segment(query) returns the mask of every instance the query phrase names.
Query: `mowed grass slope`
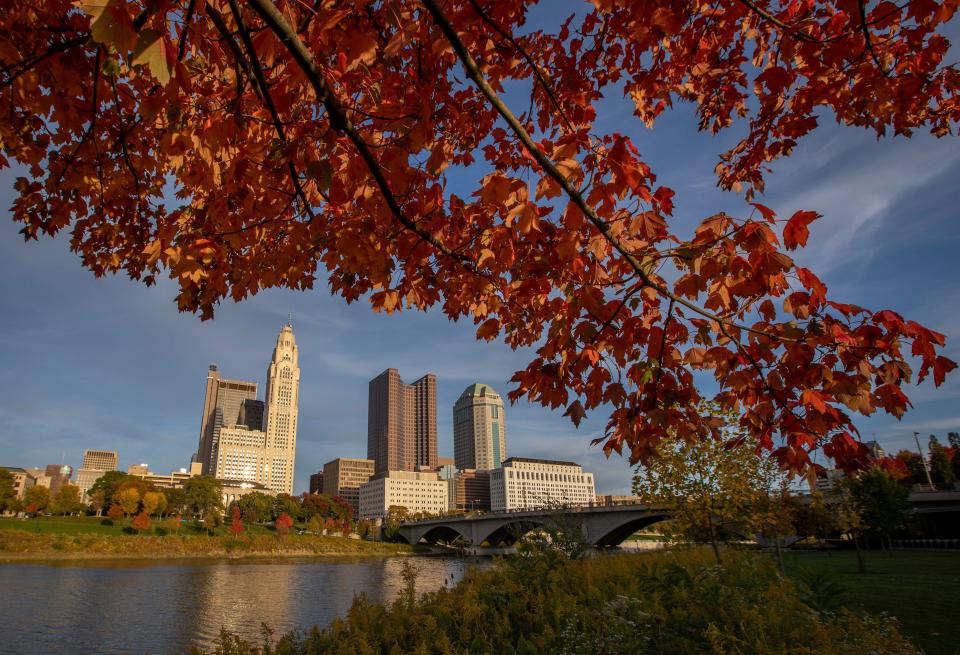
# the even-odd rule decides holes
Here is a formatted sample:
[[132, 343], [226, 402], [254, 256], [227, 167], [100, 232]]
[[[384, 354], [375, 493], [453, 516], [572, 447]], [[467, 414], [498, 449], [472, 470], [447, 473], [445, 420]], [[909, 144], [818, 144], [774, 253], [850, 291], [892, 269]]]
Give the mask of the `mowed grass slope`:
[[813, 570], [825, 568], [836, 573], [839, 582], [846, 591], [843, 605], [852, 610], [864, 610], [875, 614], [883, 612], [898, 618], [904, 632], [929, 655], [960, 655], [960, 551], [937, 551], [901, 550], [891, 555], [878, 551], [865, 552], [867, 573], [858, 574], [856, 555], [851, 551], [833, 552], [787, 553], [788, 574], [796, 574], [799, 567]]

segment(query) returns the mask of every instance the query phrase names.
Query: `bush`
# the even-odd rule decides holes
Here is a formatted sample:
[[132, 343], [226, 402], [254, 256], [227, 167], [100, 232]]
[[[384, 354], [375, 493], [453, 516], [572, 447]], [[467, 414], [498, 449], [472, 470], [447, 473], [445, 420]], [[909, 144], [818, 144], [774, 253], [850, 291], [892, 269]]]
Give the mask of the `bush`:
[[779, 576], [768, 558], [748, 553], [730, 553], [726, 566], [713, 566], [710, 551], [691, 550], [675, 553], [599, 557], [580, 561], [556, 556], [526, 558], [482, 572], [470, 571], [457, 588], [430, 593], [416, 600], [412, 588], [412, 574], [404, 574], [407, 590], [390, 608], [369, 603], [363, 596], [357, 598], [345, 619], [338, 619], [324, 630], [288, 634], [272, 645], [268, 640], [262, 648], [225, 634], [213, 652], [220, 655], [327, 653], [561, 653], [565, 655], [614, 654], [775, 653], [838, 655], [919, 655], [919, 651], [900, 635], [892, 619], [813, 611], [800, 599], [791, 583]]
[[104, 526], [112, 526], [114, 525], [114, 521], [109, 518], [104, 518], [106, 519], [101, 520], [100, 524]]

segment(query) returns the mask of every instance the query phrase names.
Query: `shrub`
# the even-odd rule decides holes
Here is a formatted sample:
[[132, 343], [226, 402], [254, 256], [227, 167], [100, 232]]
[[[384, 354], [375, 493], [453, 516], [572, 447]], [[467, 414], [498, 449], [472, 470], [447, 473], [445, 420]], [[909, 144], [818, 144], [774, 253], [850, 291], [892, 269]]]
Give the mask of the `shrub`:
[[814, 612], [800, 600], [792, 584], [779, 576], [769, 559], [751, 553], [731, 553], [725, 567], [713, 565], [710, 551], [690, 550], [681, 552], [603, 557], [585, 560], [551, 557], [542, 567], [534, 557], [482, 572], [471, 571], [455, 589], [433, 592], [416, 599], [413, 590], [415, 571], [404, 567], [405, 589], [390, 608], [369, 603], [363, 595], [356, 599], [346, 618], [335, 620], [327, 629], [287, 635], [262, 648], [225, 635], [215, 652], [232, 655], [262, 653], [292, 655], [302, 653], [557, 653], [568, 655], [609, 654], [778, 653], [832, 655], [919, 655], [919, 651], [903, 638], [890, 618]]
[[113, 526], [114, 524], [113, 520], [109, 518], [104, 518], [106, 519], [101, 520], [100, 524], [104, 526]]

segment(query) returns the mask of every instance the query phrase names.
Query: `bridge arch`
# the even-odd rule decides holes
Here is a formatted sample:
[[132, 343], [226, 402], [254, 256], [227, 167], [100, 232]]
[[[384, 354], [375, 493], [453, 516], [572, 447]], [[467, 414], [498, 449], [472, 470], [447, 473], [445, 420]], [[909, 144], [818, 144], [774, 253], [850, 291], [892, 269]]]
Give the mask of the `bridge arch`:
[[463, 532], [455, 527], [449, 525], [441, 524], [429, 527], [417, 541], [426, 540], [428, 544], [433, 545], [440, 541], [451, 543], [459, 538], [470, 541], [470, 535]]
[[488, 531], [480, 534], [478, 544], [486, 541], [492, 546], [504, 545], [512, 546], [523, 536], [536, 529], [545, 527], [551, 524], [547, 518], [523, 517], [514, 520], [502, 521], [490, 527]]
[[592, 545], [599, 547], [610, 547], [618, 545], [635, 532], [655, 523], [671, 519], [670, 515], [665, 514], [650, 514], [638, 517], [630, 517], [618, 522], [611, 526], [606, 525], [601, 528], [596, 535], [591, 534]]

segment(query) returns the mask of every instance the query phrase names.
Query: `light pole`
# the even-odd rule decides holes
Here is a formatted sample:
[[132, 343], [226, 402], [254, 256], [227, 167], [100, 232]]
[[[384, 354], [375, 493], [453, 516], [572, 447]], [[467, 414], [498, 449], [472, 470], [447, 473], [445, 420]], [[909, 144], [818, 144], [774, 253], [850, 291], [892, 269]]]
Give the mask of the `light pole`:
[[926, 476], [928, 482], [928, 486], [932, 489], [933, 485], [928, 465], [923, 455], [922, 450], [919, 443], [919, 433], [914, 431], [914, 435], [919, 455], [920, 453], [921, 460]]

